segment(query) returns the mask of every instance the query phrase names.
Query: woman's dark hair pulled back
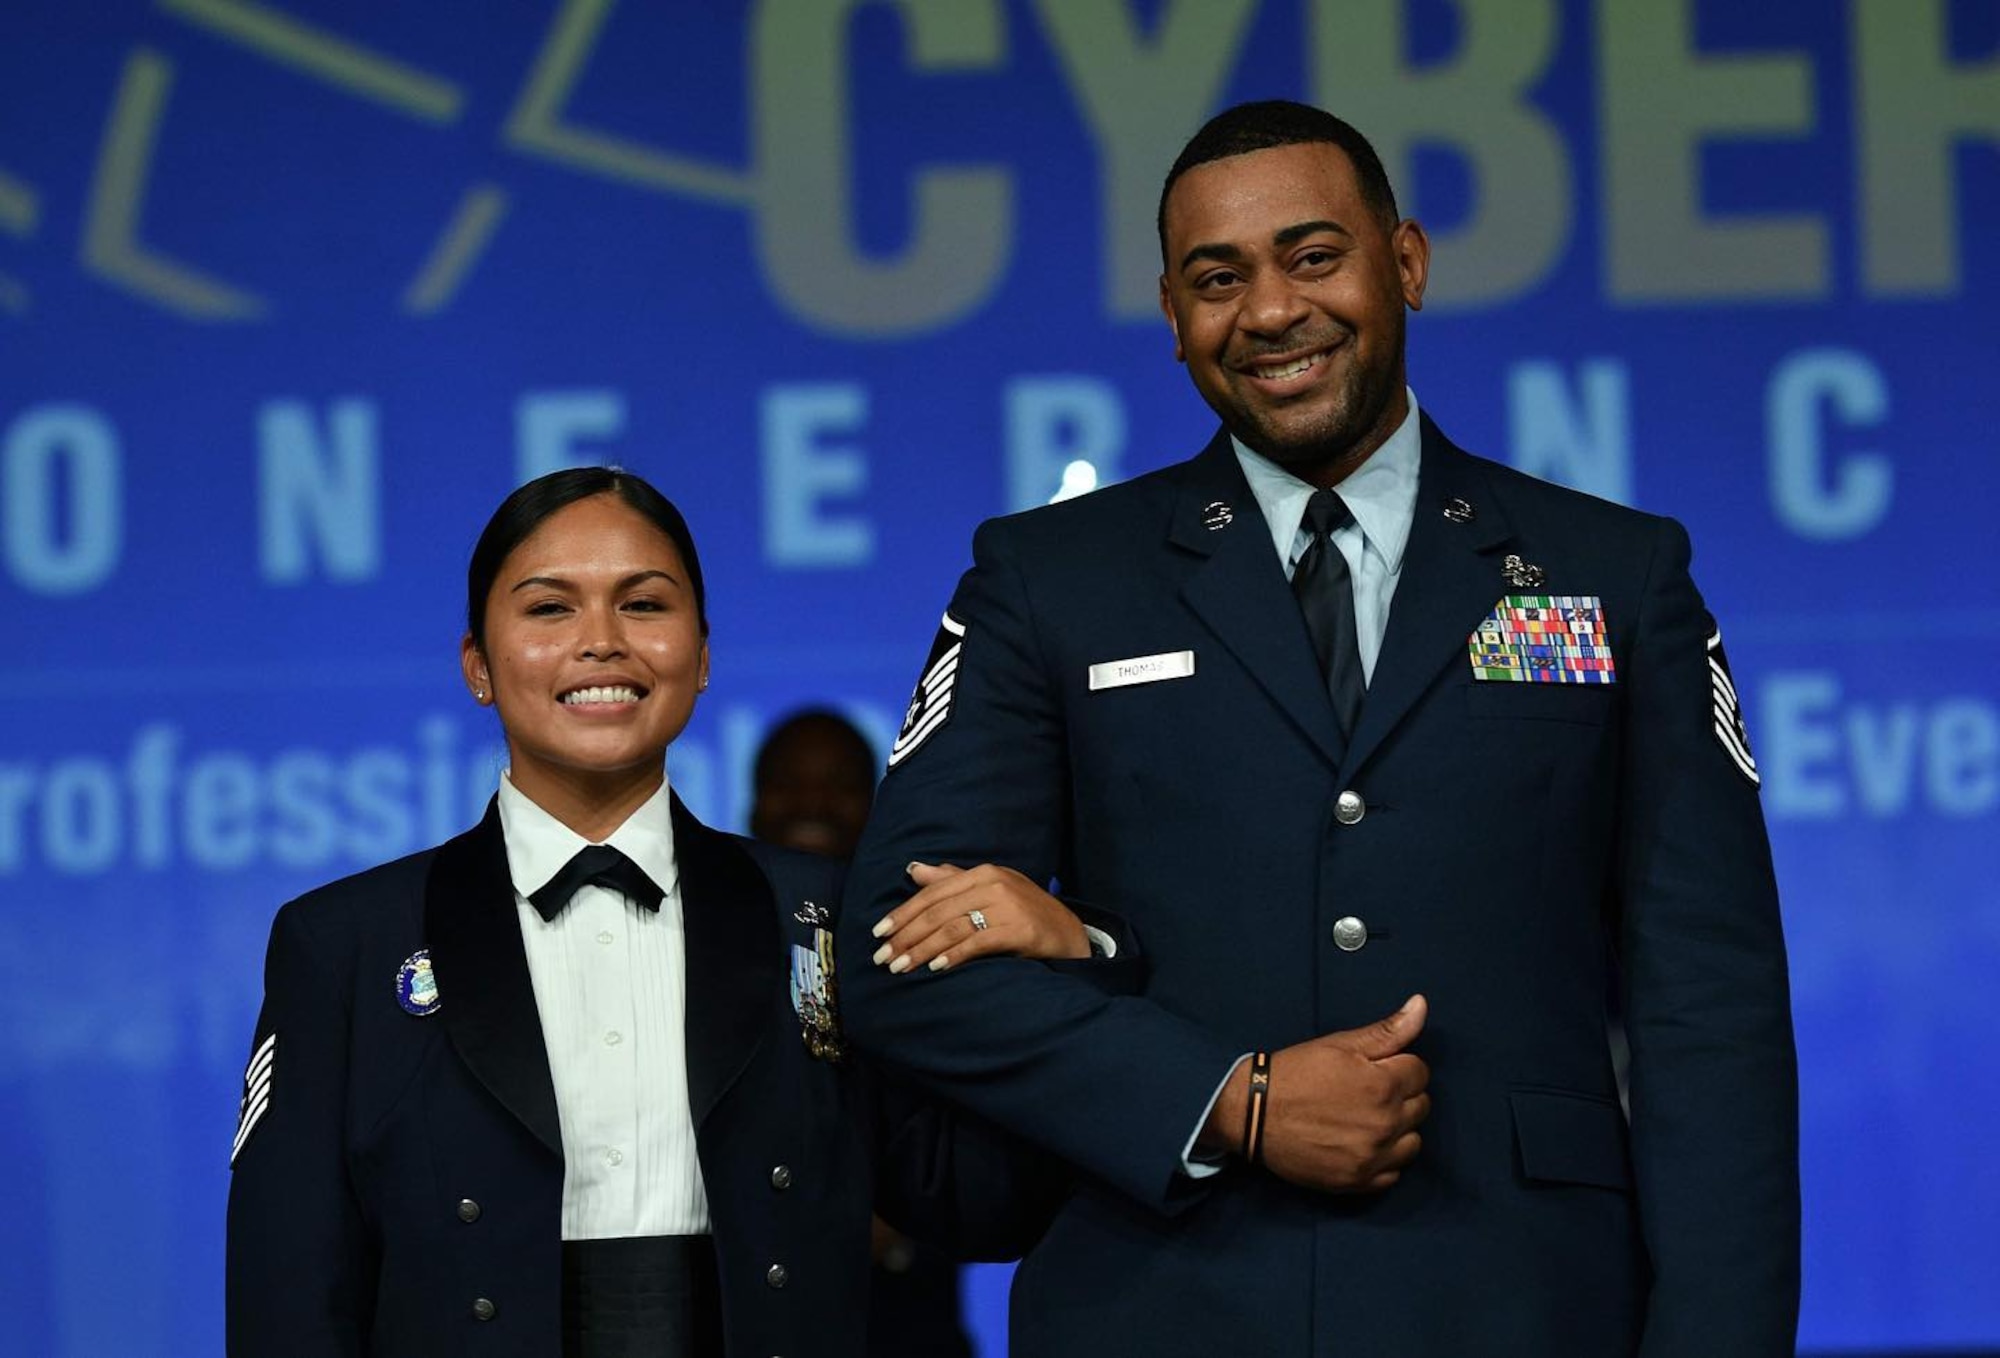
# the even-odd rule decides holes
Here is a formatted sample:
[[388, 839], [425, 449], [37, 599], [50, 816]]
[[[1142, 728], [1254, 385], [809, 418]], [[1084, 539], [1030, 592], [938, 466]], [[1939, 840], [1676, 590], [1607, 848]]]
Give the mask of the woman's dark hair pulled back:
[[677, 507], [643, 478], [617, 467], [596, 466], [556, 470], [521, 485], [503, 501], [486, 524], [473, 549], [467, 572], [467, 631], [482, 652], [485, 646], [485, 608], [505, 558], [549, 518], [572, 503], [609, 493], [654, 525], [673, 542], [687, 572], [702, 636], [708, 635], [703, 576], [691, 532]]

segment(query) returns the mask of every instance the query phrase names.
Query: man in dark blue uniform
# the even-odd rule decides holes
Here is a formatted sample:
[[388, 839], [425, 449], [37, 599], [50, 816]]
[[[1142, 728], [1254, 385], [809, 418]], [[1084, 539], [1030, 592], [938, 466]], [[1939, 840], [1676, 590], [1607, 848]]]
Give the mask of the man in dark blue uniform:
[[[1083, 1170], [1071, 1199], [1014, 1283], [1015, 1351], [1034, 1354], [1483, 1355], [1790, 1355], [1799, 1289], [1796, 1086], [1782, 931], [1752, 758], [1717, 626], [1689, 577], [1689, 540], [1677, 524], [1544, 484], [1457, 449], [1419, 409], [1404, 375], [1404, 312], [1421, 307], [1430, 252], [1360, 134], [1321, 110], [1277, 102], [1229, 109], [1196, 135], [1169, 174], [1161, 202], [1162, 300], [1180, 358], [1224, 427], [1194, 459], [1090, 496], [985, 525], [923, 674], [848, 886], [846, 956], [886, 937], [875, 968], [849, 967], [842, 984], [855, 1040]], [[1149, 961], [1145, 994], [1116, 998], [1011, 960], [958, 968], [986, 948], [986, 904], [1053, 878], [1069, 896], [1125, 914]], [[1614, 997], [1630, 1041], [1629, 1116], [1607, 1050], [1607, 999]]]

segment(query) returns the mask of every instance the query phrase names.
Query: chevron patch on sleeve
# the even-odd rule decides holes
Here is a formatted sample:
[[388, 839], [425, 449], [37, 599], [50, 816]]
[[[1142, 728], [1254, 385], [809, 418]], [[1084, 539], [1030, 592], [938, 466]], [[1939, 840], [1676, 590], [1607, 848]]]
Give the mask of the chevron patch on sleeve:
[[1707, 639], [1706, 648], [1711, 684], [1711, 714], [1713, 734], [1724, 753], [1753, 787], [1760, 786], [1760, 781], [1739, 699], [1723, 647], [1720, 631], [1718, 627]]
[[230, 1155], [230, 1166], [234, 1166], [237, 1158], [268, 1110], [273, 1087], [277, 1033], [273, 1031], [264, 1036], [253, 1053], [244, 1075], [244, 1090], [239, 1111], [239, 1120]]
[[950, 718], [965, 628], [965, 624], [946, 612], [910, 702], [900, 731], [887, 757], [887, 767], [892, 770], [922, 747]]

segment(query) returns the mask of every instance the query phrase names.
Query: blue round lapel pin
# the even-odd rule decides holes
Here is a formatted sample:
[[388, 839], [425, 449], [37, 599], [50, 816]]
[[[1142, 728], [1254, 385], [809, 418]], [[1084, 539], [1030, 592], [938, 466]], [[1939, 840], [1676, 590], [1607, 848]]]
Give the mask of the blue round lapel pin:
[[402, 963], [397, 974], [396, 989], [398, 1002], [405, 1012], [417, 1017], [426, 1017], [438, 1012], [441, 1003], [436, 980], [427, 948], [418, 950]]

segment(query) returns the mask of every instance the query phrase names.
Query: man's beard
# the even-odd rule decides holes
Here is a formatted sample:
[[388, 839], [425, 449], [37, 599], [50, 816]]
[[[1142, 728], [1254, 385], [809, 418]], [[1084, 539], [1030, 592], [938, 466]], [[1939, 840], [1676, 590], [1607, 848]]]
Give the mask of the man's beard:
[[[1252, 450], [1286, 469], [1327, 468], [1347, 458], [1352, 450], [1378, 433], [1385, 439], [1390, 431], [1377, 429], [1398, 388], [1405, 333], [1404, 317], [1397, 313], [1390, 324], [1389, 333], [1382, 335], [1387, 359], [1378, 369], [1362, 359], [1358, 334], [1345, 327], [1343, 348], [1350, 359], [1335, 400], [1301, 425], [1266, 418], [1279, 412], [1241, 408], [1219, 413], [1232, 436]], [[1294, 348], [1300, 341], [1290, 337], [1281, 343]]]
[[1231, 434], [1247, 447], [1279, 465], [1289, 468], [1301, 466], [1319, 467], [1337, 462], [1374, 431], [1393, 395], [1393, 371], [1377, 376], [1357, 364], [1348, 367], [1335, 400], [1303, 424], [1266, 418], [1281, 413], [1263, 410], [1231, 410], [1223, 419]]

